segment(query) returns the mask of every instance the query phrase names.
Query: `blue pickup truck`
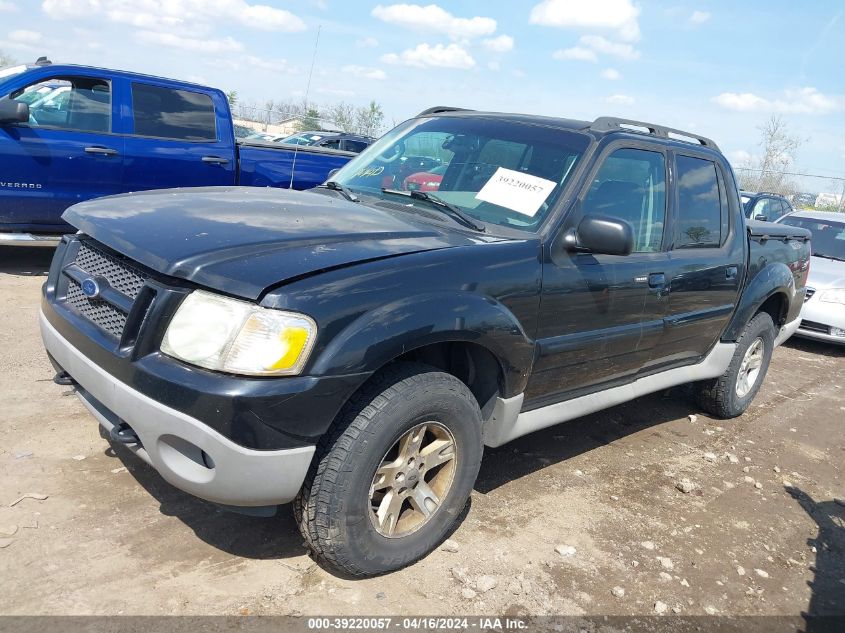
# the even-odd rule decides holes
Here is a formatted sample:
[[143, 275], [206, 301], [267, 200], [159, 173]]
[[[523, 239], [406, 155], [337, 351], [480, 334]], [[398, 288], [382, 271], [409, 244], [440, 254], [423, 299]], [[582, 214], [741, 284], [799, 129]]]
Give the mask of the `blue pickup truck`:
[[55, 65], [42, 58], [37, 63], [0, 69], [0, 244], [55, 244], [58, 234], [74, 230], [60, 218], [66, 208], [80, 201], [118, 193], [165, 188], [231, 185], [309, 189], [323, 182], [331, 171], [346, 164], [355, 153], [317, 147], [293, 147], [258, 141], [236, 140], [228, 102], [223, 91], [190, 83], [127, 72], [72, 65]]

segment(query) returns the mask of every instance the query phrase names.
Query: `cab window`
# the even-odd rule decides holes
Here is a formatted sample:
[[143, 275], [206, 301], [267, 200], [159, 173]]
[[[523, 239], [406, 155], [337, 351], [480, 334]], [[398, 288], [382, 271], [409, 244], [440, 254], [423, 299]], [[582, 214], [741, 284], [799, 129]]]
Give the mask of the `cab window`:
[[596, 174], [582, 205], [585, 214], [607, 215], [628, 221], [633, 226], [635, 241], [634, 252], [659, 252], [662, 246], [666, 209], [666, 173], [664, 156], [661, 152], [628, 148], [616, 150], [606, 158]]
[[144, 136], [190, 141], [216, 141], [217, 137], [215, 109], [210, 96], [204, 93], [186, 90], [168, 88], [140, 83], [132, 83], [132, 108], [134, 123], [134, 134]]
[[72, 131], [107, 133], [111, 131], [111, 105], [110, 84], [106, 81], [94, 78], [76, 77], [56, 77], [31, 84], [5, 97], [28, 105], [30, 110], [29, 126], [36, 128], [55, 128]]
[[688, 156], [678, 155], [676, 160], [678, 189], [678, 218], [675, 239], [675, 248], [689, 248], [718, 247], [722, 244], [723, 214], [727, 215], [727, 211], [722, 205], [715, 162]]

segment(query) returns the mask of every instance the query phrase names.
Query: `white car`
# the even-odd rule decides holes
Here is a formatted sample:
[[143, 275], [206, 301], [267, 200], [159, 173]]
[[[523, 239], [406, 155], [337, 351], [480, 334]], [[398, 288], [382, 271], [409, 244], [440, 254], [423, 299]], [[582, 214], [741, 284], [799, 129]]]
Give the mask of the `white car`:
[[812, 233], [812, 256], [805, 300], [801, 313], [801, 322], [796, 335], [845, 345], [845, 213], [813, 211], [802, 211], [792, 213], [781, 218], [777, 222], [809, 229]]

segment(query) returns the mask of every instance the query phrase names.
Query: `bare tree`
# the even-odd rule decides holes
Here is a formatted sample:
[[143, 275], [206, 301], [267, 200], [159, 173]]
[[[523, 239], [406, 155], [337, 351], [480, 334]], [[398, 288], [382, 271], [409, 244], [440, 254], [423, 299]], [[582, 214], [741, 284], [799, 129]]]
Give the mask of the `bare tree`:
[[383, 125], [384, 115], [382, 107], [373, 99], [368, 106], [359, 108], [356, 113], [356, 131], [360, 134], [376, 137], [380, 136]]
[[0, 67], [12, 66], [17, 63], [17, 60], [11, 56], [5, 53], [4, 51], [0, 50]]
[[804, 142], [802, 138], [791, 133], [786, 120], [782, 116], [774, 114], [764, 124], [758, 127], [761, 135], [759, 145], [762, 149], [762, 153], [756, 162], [750, 160], [747, 167], [757, 172], [755, 182], [748, 182], [749, 188], [759, 191], [775, 191], [783, 194], [794, 193], [795, 185], [785, 173], [794, 164], [797, 153]]
[[330, 121], [338, 126], [341, 130], [348, 131], [352, 131], [355, 124], [355, 111], [354, 106], [345, 102], [339, 102], [325, 109], [326, 118]]

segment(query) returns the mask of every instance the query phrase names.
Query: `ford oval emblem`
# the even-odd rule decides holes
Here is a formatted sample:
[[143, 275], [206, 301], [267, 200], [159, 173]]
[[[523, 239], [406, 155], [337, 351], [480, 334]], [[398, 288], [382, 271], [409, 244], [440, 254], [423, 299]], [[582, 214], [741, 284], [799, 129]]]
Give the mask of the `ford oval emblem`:
[[100, 293], [100, 289], [99, 285], [95, 279], [88, 278], [83, 281], [81, 285], [81, 289], [84, 295], [89, 298], [94, 298], [98, 297]]

